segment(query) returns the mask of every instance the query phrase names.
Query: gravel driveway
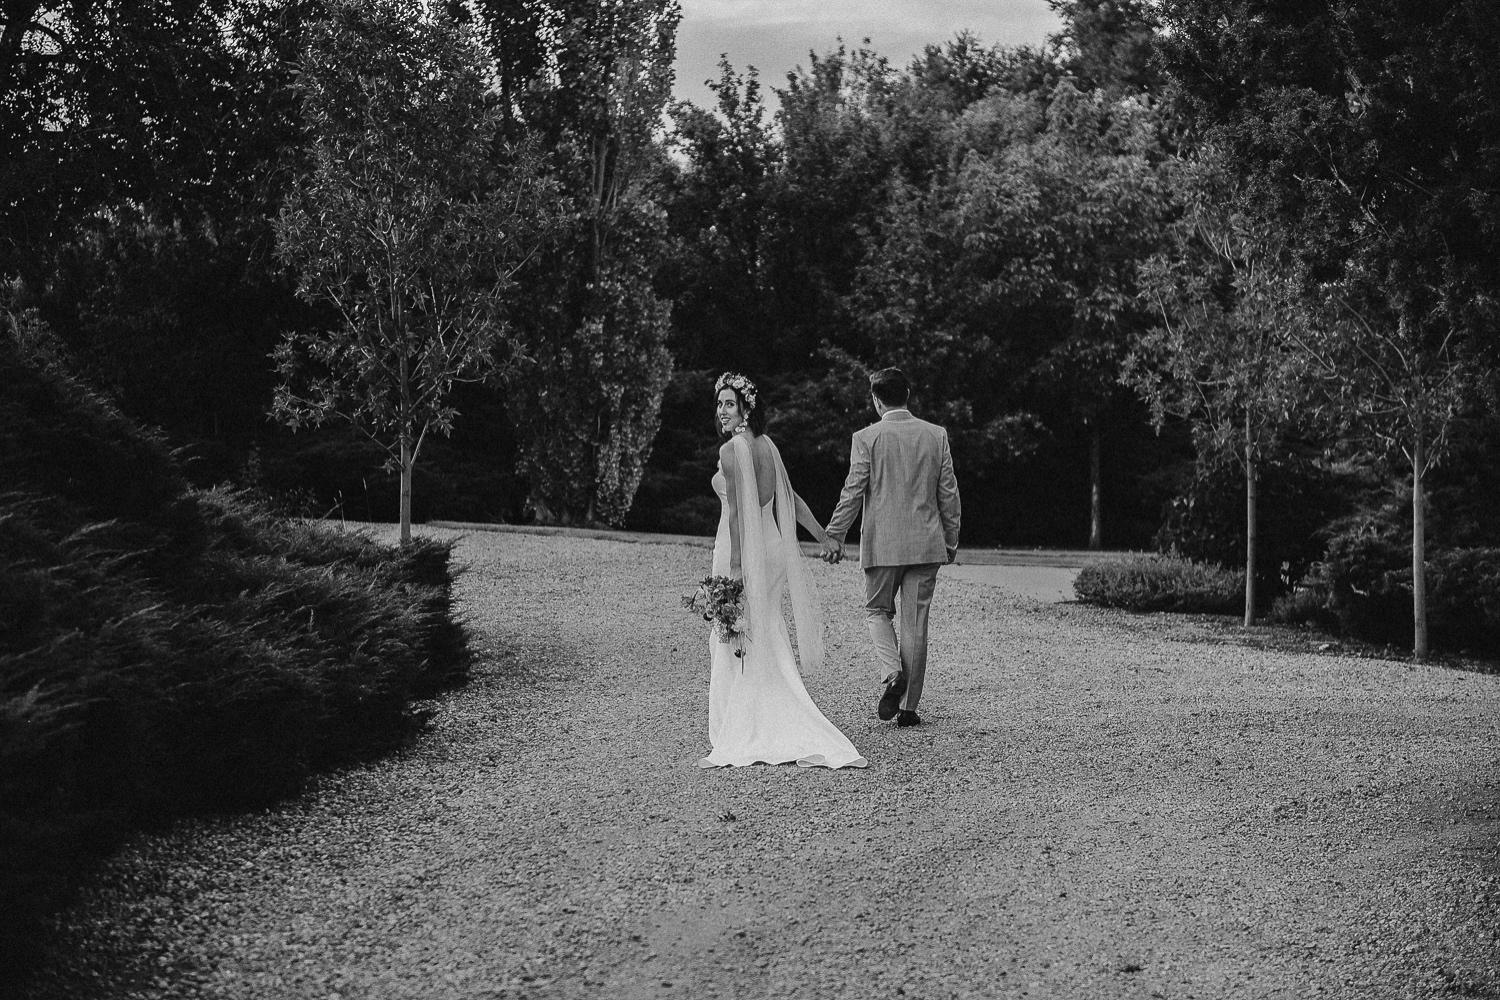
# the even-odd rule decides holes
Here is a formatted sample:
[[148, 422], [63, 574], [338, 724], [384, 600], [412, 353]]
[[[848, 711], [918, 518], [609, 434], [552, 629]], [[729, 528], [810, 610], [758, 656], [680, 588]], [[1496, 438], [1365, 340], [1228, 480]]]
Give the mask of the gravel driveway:
[[902, 731], [874, 719], [878, 682], [867, 662], [857, 567], [815, 565], [830, 615], [829, 665], [807, 685], [872, 764], [865, 772], [769, 767], [700, 772], [706, 741], [707, 637], [677, 601], [708, 568], [705, 549], [578, 538], [473, 533], [461, 541], [461, 598], [483, 659], [472, 684], [438, 703], [431, 731], [402, 756], [324, 778], [305, 796], [267, 813], [186, 823], [132, 843], [68, 917], [35, 998], [170, 997], [294, 998], [1017, 997], [1500, 997], [1500, 677], [1348, 656], [1287, 653], [1222, 640], [1231, 630], [1186, 618], [1148, 617], [1026, 600], [972, 578], [939, 581], [923, 727]]

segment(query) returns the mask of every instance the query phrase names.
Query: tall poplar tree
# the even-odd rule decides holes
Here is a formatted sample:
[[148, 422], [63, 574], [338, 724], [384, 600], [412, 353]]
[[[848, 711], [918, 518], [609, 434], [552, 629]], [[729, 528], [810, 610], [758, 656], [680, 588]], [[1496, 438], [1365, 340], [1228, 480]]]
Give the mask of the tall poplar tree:
[[[529, 482], [531, 503], [541, 521], [621, 524], [632, 502], [659, 425], [660, 402], [673, 368], [668, 343], [671, 303], [656, 294], [652, 282], [665, 253], [665, 216], [654, 191], [665, 157], [661, 142], [663, 113], [670, 96], [679, 8], [675, 0], [474, 0], [471, 9], [489, 44], [516, 79], [506, 84], [518, 128], [523, 128], [545, 146], [549, 172], [557, 185], [561, 221], [543, 250], [518, 278], [525, 291], [511, 311], [524, 360], [508, 383], [507, 404], [515, 420], [520, 445], [519, 468]], [[516, 42], [502, 25], [523, 22], [535, 26], [530, 42]]]

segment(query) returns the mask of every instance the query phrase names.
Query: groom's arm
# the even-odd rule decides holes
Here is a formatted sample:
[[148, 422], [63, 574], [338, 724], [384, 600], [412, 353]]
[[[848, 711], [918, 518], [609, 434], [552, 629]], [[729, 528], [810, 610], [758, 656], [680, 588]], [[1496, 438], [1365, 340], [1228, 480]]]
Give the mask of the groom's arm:
[[869, 481], [870, 461], [869, 444], [857, 433], [851, 443], [850, 469], [839, 500], [828, 525], [827, 535], [842, 544], [856, 516], [861, 511], [864, 495]]
[[942, 433], [937, 494], [939, 512], [942, 525], [945, 546], [951, 558], [958, 548], [961, 522], [961, 502], [947, 434], [945, 429]]

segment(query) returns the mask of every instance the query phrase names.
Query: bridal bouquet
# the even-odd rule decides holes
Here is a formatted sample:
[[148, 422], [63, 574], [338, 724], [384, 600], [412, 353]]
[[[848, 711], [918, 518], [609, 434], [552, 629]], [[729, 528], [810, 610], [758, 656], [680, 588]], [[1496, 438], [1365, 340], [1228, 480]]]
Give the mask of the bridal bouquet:
[[710, 576], [701, 581], [693, 594], [683, 597], [683, 605], [711, 623], [720, 641], [734, 645], [734, 655], [740, 658], [744, 657], [744, 643], [748, 636], [743, 581], [724, 576]]

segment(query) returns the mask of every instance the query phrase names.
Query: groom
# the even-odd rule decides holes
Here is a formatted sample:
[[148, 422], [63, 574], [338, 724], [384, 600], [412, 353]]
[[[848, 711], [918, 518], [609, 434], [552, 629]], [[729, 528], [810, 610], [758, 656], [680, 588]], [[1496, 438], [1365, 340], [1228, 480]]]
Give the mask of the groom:
[[[865, 575], [867, 623], [886, 685], [876, 713], [882, 721], [896, 717], [899, 727], [920, 725], [916, 709], [921, 695], [926, 665], [928, 615], [940, 564], [954, 562], [959, 542], [961, 503], [945, 429], [914, 417], [906, 408], [910, 387], [905, 374], [891, 367], [870, 376], [872, 399], [879, 421], [853, 435], [849, 475], [827, 529], [824, 554], [833, 563], [842, 558], [845, 536], [862, 508], [860, 562]], [[900, 641], [894, 626], [897, 592], [900, 596]]]

